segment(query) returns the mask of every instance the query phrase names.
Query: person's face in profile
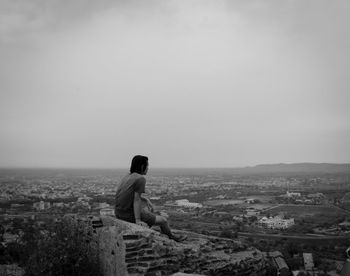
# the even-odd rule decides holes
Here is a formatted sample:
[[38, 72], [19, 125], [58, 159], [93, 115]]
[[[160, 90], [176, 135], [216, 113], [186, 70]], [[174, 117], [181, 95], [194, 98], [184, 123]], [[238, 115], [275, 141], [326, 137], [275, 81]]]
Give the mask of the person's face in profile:
[[143, 175], [146, 175], [148, 171], [149, 166], [148, 162], [146, 166], [145, 164], [145, 167], [143, 171]]

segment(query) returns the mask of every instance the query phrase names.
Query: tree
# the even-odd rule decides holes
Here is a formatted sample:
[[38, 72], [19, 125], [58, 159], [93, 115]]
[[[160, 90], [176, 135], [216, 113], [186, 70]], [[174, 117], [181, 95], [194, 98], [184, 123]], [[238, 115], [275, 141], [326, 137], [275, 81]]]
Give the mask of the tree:
[[48, 229], [40, 235], [39, 239], [35, 242], [35, 248], [32, 248], [32, 252], [26, 264], [25, 269], [27, 276], [41, 276], [48, 275], [52, 276], [85, 275], [100, 275], [98, 261], [90, 246], [86, 236], [82, 228], [75, 228], [64, 222], [57, 222], [59, 223], [49, 225]]
[[9, 264], [13, 263], [13, 261], [11, 257], [8, 252], [6, 247], [0, 243], [0, 264]]
[[17, 231], [22, 228], [23, 224], [23, 219], [21, 218], [14, 218], [12, 221], [12, 227], [15, 228], [13, 229]]
[[299, 253], [301, 250], [299, 245], [295, 242], [288, 241], [285, 247], [286, 249], [286, 250], [291, 257], [295, 254]]
[[4, 229], [3, 225], [0, 225], [0, 243], [3, 242], [3, 236], [5, 232], [5, 227]]
[[7, 244], [6, 249], [8, 255], [11, 256], [12, 261], [16, 263], [18, 263], [24, 258], [22, 245], [17, 242], [12, 242]]
[[255, 240], [251, 237], [248, 237], [247, 240], [249, 243], [253, 243], [254, 241]]
[[233, 239], [231, 238], [235, 238], [235, 236], [234, 232], [228, 229], [224, 229], [226, 230], [222, 230], [220, 234], [220, 237], [228, 238]]
[[330, 269], [329, 264], [328, 264], [324, 262], [322, 263], [318, 266], [319, 270], [323, 271], [323, 274], [327, 274], [327, 273]]

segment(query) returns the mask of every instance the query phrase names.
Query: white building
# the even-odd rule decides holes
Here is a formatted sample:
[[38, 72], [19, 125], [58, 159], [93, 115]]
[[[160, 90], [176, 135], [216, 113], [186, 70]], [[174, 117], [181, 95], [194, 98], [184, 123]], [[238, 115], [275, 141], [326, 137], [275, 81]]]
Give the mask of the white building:
[[100, 215], [103, 216], [115, 216], [115, 212], [114, 209], [110, 208], [104, 208], [100, 210]]
[[152, 201], [156, 201], [161, 199], [161, 197], [157, 196], [153, 196], [155, 197], [150, 197], [151, 202]]
[[248, 217], [254, 216], [258, 216], [260, 213], [260, 211], [254, 210], [248, 210], [247, 209], [246, 214]]
[[107, 203], [103, 202], [101, 203], [99, 203], [98, 208], [99, 209], [109, 208], [111, 206]]
[[33, 203], [33, 208], [37, 210], [43, 210], [47, 209], [51, 207], [51, 203], [49, 202], [39, 201], [41, 202], [37, 202]]
[[301, 193], [295, 192], [291, 192], [287, 191], [286, 194], [286, 195], [288, 198], [293, 197], [301, 197]]
[[233, 221], [243, 222], [243, 216], [233, 216], [232, 220], [233, 218]]
[[3, 239], [5, 243], [8, 243], [15, 242], [19, 239], [19, 235], [15, 234], [10, 234], [12, 233], [5, 232], [3, 235]]
[[305, 270], [310, 271], [312, 271], [314, 268], [314, 264], [313, 257], [312, 253], [303, 253], [304, 264]]
[[286, 229], [294, 225], [295, 224], [294, 219], [295, 218], [287, 219], [283, 219], [279, 217], [275, 216], [277, 217], [269, 217], [271, 218], [264, 217], [259, 220], [259, 225], [266, 228], [273, 229]]
[[190, 202], [186, 199], [182, 199], [180, 200], [176, 200], [175, 202], [177, 206], [185, 207], [190, 208], [201, 208], [203, 207], [202, 204], [198, 203]]
[[256, 199], [252, 198], [247, 198], [246, 200], [245, 198], [245, 203], [252, 204], [254, 204], [256, 201]]

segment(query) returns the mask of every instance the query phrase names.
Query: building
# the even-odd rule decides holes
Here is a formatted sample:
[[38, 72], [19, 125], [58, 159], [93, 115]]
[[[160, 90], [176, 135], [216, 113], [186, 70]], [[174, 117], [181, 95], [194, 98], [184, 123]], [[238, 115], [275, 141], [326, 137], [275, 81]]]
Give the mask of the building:
[[49, 202], [39, 201], [41, 202], [37, 202], [33, 203], [33, 208], [36, 210], [42, 210], [49, 209], [51, 207], [51, 203]]
[[201, 208], [203, 207], [202, 204], [198, 203], [190, 202], [186, 199], [182, 199], [180, 200], [176, 200], [175, 202], [177, 206], [185, 207], [190, 208]]
[[279, 276], [290, 275], [290, 271], [288, 266], [286, 262], [285, 261], [283, 254], [279, 251], [275, 251], [271, 252], [263, 252], [264, 256], [276, 270], [277, 272], [277, 276]]
[[52, 206], [58, 208], [62, 208], [66, 205], [62, 202], [54, 202]]
[[258, 210], [253, 209], [249, 208], [247, 209], [246, 210], [246, 216], [250, 217], [252, 216], [256, 216], [260, 215], [260, 211]]
[[243, 220], [243, 216], [233, 216], [232, 220], [233, 218], [233, 221], [242, 222], [243, 222], [244, 218]]
[[15, 234], [12, 234], [8, 232], [5, 232], [2, 237], [3, 237], [4, 242], [7, 243], [15, 242], [19, 239], [19, 235]]
[[275, 264], [275, 266], [277, 270], [277, 274], [278, 276], [281, 275], [281, 276], [285, 275], [289, 275], [289, 268], [283, 257], [284, 256], [279, 256], [273, 259]]
[[43, 210], [44, 208], [44, 202], [42, 201], [38, 202], [33, 203], [33, 208], [36, 210]]
[[111, 206], [107, 203], [103, 202], [98, 204], [98, 209], [110, 208], [109, 207]]
[[350, 222], [349, 221], [345, 221], [343, 222], [338, 224], [341, 229], [344, 230], [350, 230]]
[[0, 276], [6, 275], [13, 276], [22, 276], [25, 274], [25, 270], [17, 265], [18, 264], [1, 264], [0, 267]]
[[157, 196], [153, 196], [155, 197], [150, 197], [150, 200], [153, 201], [157, 201], [161, 199], [161, 197]]
[[294, 225], [295, 224], [294, 219], [295, 218], [288, 219], [284, 219], [280, 217], [276, 216], [277, 217], [269, 217], [271, 218], [264, 217], [259, 220], [258, 224], [262, 227], [270, 229], [286, 229]]
[[295, 192], [291, 192], [287, 191], [286, 193], [286, 197], [290, 198], [293, 197], [301, 197], [301, 193]]
[[247, 198], [246, 200], [245, 198], [245, 203], [252, 204], [254, 204], [256, 201], [256, 199], [252, 198]]
[[100, 215], [103, 216], [113, 216], [113, 217], [115, 216], [115, 212], [114, 209], [110, 208], [102, 208], [104, 209], [100, 209]]
[[312, 271], [314, 268], [314, 264], [313, 257], [312, 253], [303, 253], [304, 266], [306, 271]]
[[319, 193], [309, 194], [307, 196], [308, 198], [317, 199], [321, 199], [325, 198], [325, 195], [323, 193], [317, 192]]
[[248, 217], [254, 216], [258, 216], [260, 213], [261, 212], [257, 211], [248, 210], [246, 214]]
[[81, 207], [89, 209], [91, 209], [91, 207], [88, 201], [78, 201], [73, 205], [76, 206]]

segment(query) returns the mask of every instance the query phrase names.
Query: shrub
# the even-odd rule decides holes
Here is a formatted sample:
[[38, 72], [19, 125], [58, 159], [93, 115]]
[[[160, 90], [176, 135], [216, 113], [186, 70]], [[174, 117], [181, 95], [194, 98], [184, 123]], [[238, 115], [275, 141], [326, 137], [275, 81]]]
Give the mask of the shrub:
[[71, 225], [63, 221], [57, 223], [53, 223], [47, 227], [47, 230], [41, 231], [35, 243], [31, 242], [31, 245], [35, 247], [32, 251], [25, 266], [26, 276], [43, 276], [88, 275], [101, 275], [99, 271], [98, 260], [82, 227], [71, 227]]

